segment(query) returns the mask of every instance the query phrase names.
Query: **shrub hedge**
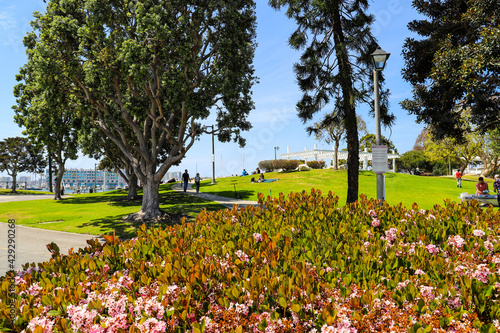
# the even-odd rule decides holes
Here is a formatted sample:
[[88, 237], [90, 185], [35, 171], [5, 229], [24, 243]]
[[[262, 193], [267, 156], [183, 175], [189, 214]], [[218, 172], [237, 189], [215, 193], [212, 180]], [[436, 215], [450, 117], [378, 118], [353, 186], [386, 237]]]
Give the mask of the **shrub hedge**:
[[265, 161], [260, 161], [258, 164], [259, 168], [264, 171], [268, 172], [272, 172], [274, 170], [273, 161], [274, 160], [263, 160]]
[[281, 169], [284, 171], [291, 171], [297, 169], [298, 165], [300, 164], [300, 160], [291, 160], [283, 159], [279, 159], [277, 160], [273, 160], [273, 165], [275, 170], [277, 169]]
[[306, 165], [313, 169], [322, 169], [326, 167], [326, 165], [325, 161], [321, 160], [322, 161], [308, 161]]
[[12, 323], [9, 316], [9, 279], [3, 278], [0, 291], [0, 328], [21, 332], [331, 332], [469, 332], [492, 332], [500, 328], [499, 281], [500, 258], [498, 228], [499, 214], [491, 209], [482, 210], [476, 205], [466, 206], [448, 202], [429, 211], [386, 205], [363, 197], [355, 204], [338, 207], [338, 197], [313, 190], [274, 198], [260, 196], [258, 207], [200, 213], [195, 222], [161, 229], [148, 229], [143, 225], [134, 240], [122, 241], [108, 235], [104, 244], [94, 241], [78, 253], [60, 254], [55, 243], [48, 247], [54, 252], [50, 261], [39, 264], [37, 268], [25, 266], [15, 277], [15, 317]]

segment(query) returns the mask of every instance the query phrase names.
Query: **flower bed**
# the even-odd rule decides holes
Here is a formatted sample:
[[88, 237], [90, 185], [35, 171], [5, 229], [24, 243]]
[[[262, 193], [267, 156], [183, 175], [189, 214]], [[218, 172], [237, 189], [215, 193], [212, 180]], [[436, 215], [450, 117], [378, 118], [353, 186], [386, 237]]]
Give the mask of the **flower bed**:
[[86, 249], [67, 255], [60, 255], [56, 246], [52, 244], [53, 258], [35, 268], [25, 267], [16, 277], [16, 317], [13, 325], [8, 315], [8, 280], [1, 282], [0, 327], [20, 332], [361, 332], [492, 332], [499, 328], [500, 307], [498, 300], [500, 261], [497, 212], [447, 203], [430, 211], [378, 204], [363, 197], [358, 203], [340, 208], [332, 192], [325, 196], [313, 189], [311, 193], [292, 194], [287, 198], [260, 198], [260, 207], [200, 213], [195, 222], [162, 230], [141, 228], [136, 238], [124, 242], [107, 235], [105, 245], [92, 241]]

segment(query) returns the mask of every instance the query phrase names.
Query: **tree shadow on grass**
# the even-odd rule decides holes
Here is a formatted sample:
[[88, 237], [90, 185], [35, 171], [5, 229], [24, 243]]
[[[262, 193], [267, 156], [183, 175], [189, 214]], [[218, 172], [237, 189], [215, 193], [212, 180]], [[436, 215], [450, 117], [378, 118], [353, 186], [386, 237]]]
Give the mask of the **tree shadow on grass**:
[[[147, 223], [147, 227], [162, 228], [182, 223], [180, 218], [184, 218], [186, 223], [193, 222], [198, 214], [205, 209], [208, 211], [216, 211], [221, 209], [225, 209], [225, 207], [217, 203], [208, 203], [204, 200], [197, 198], [193, 198], [200, 202], [196, 204], [174, 204], [160, 205], [160, 209], [172, 217], [171, 221], [163, 222]], [[122, 215], [108, 216], [90, 221], [82, 224], [79, 228], [93, 227], [99, 229], [99, 234], [109, 234], [114, 231], [116, 236], [122, 239], [128, 239], [136, 237], [137, 230], [144, 222], [133, 222], [125, 221], [124, 218], [129, 214], [120, 214]]]
[[[258, 195], [256, 194], [263, 191], [260, 189], [255, 191], [247, 190], [238, 190], [236, 191], [239, 199], [243, 199], [247, 200], [251, 199], [255, 196]], [[228, 198], [234, 199], [236, 198], [234, 188], [233, 190], [229, 190], [213, 192], [206, 193], [210, 194]]]
[[62, 204], [76, 204], [74, 205], [83, 204], [108, 203], [118, 206], [129, 207], [127, 206], [141, 205], [142, 198], [141, 194], [138, 199], [134, 200], [127, 200], [127, 191], [120, 190], [122, 191], [114, 191], [108, 194], [104, 195], [84, 195], [76, 195], [72, 197], [65, 198], [61, 200], [57, 201], [57, 203]]
[[[160, 209], [168, 214], [172, 217], [172, 221], [151, 223], [148, 223], [148, 227], [163, 228], [180, 223], [181, 217], [184, 217], [186, 222], [193, 222], [196, 216], [205, 209], [209, 211], [215, 211], [226, 208], [218, 203], [208, 201], [198, 197], [186, 195], [169, 189], [165, 189], [160, 188]], [[129, 239], [136, 236], [136, 230], [144, 223], [140, 222], [134, 223], [123, 220], [129, 214], [122, 214], [114, 216], [108, 216], [90, 221], [81, 225], [81, 228], [88, 227], [98, 228], [101, 234], [108, 234], [114, 231], [115, 235], [123, 239]], [[97, 197], [76, 198], [77, 201], [72, 203], [80, 204], [102, 202], [111, 205], [126, 207], [131, 206], [137, 206], [137, 211], [139, 211], [141, 206], [141, 198], [132, 201], [120, 200], [122, 197], [114, 195], [109, 196], [105, 195]], [[72, 199], [67, 199], [70, 204]]]

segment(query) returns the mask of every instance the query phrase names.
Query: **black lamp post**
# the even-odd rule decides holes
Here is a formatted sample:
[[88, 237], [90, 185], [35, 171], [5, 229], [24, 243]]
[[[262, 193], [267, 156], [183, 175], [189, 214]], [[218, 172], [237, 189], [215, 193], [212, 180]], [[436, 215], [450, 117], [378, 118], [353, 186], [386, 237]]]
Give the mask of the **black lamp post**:
[[[380, 146], [381, 144], [380, 112], [379, 87], [378, 80], [378, 72], [384, 70], [386, 62], [390, 55], [391, 54], [378, 47], [376, 51], [371, 54], [372, 60], [374, 67], [374, 97], [375, 117], [376, 129], [375, 133], [376, 139], [376, 145]], [[384, 199], [384, 193], [383, 174], [378, 173], [376, 178], [377, 182], [377, 199], [382, 200]]]
[[97, 164], [95, 164], [94, 184], [94, 192], [97, 193]]
[[204, 131], [205, 130], [210, 127], [211, 127], [211, 132], [206, 132], [210, 134], [212, 134], [212, 154], [211, 158], [212, 164], [212, 184], [216, 184], [215, 177], [215, 160], [214, 141], [214, 134], [215, 130], [214, 129], [214, 125], [209, 125], [211, 126], [203, 126]]

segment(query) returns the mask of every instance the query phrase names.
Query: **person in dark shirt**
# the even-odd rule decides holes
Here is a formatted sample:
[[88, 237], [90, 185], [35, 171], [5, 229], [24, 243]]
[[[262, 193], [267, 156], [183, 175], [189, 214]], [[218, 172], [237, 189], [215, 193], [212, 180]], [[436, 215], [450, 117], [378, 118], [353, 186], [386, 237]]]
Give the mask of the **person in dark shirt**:
[[494, 176], [495, 180], [493, 184], [494, 192], [498, 193], [497, 194], [497, 201], [500, 208], [500, 174], [499, 176], [498, 174]]
[[182, 176], [182, 179], [184, 183], [184, 192], [186, 192], [188, 183], [190, 178], [188, 172], [188, 170], [186, 169]]

